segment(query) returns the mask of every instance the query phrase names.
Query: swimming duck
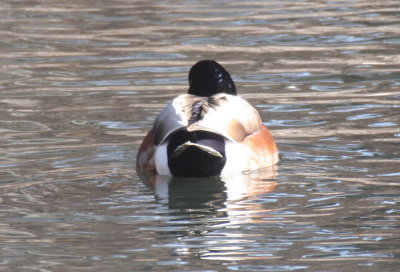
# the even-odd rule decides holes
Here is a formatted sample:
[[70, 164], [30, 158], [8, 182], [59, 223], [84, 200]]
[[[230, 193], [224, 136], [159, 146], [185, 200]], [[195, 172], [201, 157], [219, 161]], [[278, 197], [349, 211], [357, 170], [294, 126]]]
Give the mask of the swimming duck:
[[259, 114], [247, 101], [237, 95], [235, 85], [229, 73], [218, 63], [212, 60], [202, 60], [195, 64], [189, 71], [189, 93], [176, 96], [156, 118], [152, 128], [145, 137], [139, 149], [136, 162], [138, 171], [149, 171], [159, 175], [179, 177], [200, 177], [223, 176], [249, 171], [271, 166], [278, 162], [278, 150], [273, 137], [267, 127], [263, 124]]

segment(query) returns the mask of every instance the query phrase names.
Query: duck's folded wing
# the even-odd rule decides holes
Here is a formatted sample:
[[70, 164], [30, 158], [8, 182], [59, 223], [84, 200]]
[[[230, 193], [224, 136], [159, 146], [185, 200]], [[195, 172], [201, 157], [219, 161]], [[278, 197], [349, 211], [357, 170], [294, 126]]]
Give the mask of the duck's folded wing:
[[246, 137], [257, 132], [263, 125], [260, 117], [257, 111], [245, 100], [237, 96], [222, 94], [218, 94], [211, 97], [203, 106], [203, 110], [206, 112], [203, 116], [201, 120], [191, 125], [187, 130], [196, 130], [196, 128], [206, 128], [211, 131], [213, 131], [235, 142], [243, 142]]
[[153, 125], [154, 141], [156, 145], [163, 143], [168, 136], [172, 133], [181, 128], [186, 127], [191, 116], [192, 109], [192, 105], [199, 101], [203, 99], [192, 95], [185, 94], [177, 97], [163, 110], [160, 113], [155, 120]]
[[164, 142], [168, 137], [172, 133], [184, 127], [189, 131], [204, 130], [219, 134], [233, 141], [242, 142], [248, 136], [256, 132], [263, 126], [262, 121], [257, 111], [245, 100], [237, 96], [222, 93], [207, 97], [199, 97], [187, 94], [181, 95], [174, 99], [158, 116], [155, 121], [153, 126], [154, 140], [156, 145]]

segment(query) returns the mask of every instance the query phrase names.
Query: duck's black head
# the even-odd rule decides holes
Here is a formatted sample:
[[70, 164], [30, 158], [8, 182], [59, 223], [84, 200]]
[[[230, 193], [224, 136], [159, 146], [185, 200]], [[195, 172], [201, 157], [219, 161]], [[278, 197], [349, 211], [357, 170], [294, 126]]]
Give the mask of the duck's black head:
[[233, 95], [237, 95], [235, 85], [230, 75], [220, 64], [215, 61], [211, 60], [202, 60], [195, 64], [191, 69], [189, 73], [189, 84], [190, 86], [188, 92], [190, 94], [199, 96], [206, 97], [219, 93], [225, 93]]

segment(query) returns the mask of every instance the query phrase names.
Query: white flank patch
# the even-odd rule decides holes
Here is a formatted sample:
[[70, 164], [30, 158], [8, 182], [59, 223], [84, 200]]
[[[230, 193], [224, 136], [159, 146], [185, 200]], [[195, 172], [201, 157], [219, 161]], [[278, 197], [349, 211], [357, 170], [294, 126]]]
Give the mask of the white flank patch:
[[221, 173], [221, 176], [230, 175], [240, 173], [246, 170], [248, 170], [249, 166], [248, 158], [249, 156], [249, 150], [247, 146], [242, 145], [242, 144], [230, 141], [226, 141], [225, 149], [225, 153], [226, 157], [227, 158], [226, 163]]
[[155, 156], [155, 163], [158, 174], [162, 175], [171, 176], [173, 176], [172, 175], [168, 166], [167, 144], [168, 143], [166, 143], [156, 147]]

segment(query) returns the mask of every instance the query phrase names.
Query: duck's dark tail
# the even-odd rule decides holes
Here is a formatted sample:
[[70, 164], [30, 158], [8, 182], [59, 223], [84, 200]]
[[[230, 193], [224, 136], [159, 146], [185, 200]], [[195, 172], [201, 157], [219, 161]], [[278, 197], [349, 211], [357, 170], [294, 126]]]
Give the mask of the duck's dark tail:
[[168, 165], [173, 176], [180, 177], [203, 177], [218, 176], [226, 163], [225, 150], [225, 145], [224, 138], [218, 134], [207, 131], [197, 131], [189, 132], [185, 130], [180, 130], [172, 134], [167, 148], [168, 160]]

